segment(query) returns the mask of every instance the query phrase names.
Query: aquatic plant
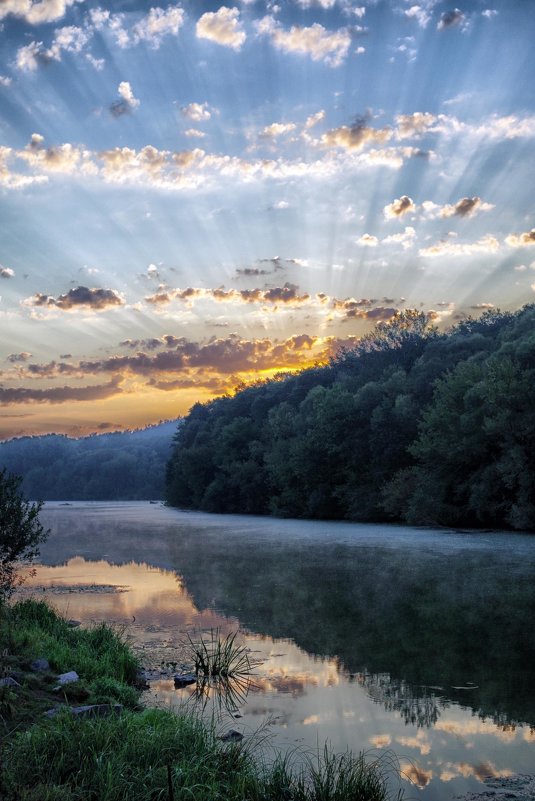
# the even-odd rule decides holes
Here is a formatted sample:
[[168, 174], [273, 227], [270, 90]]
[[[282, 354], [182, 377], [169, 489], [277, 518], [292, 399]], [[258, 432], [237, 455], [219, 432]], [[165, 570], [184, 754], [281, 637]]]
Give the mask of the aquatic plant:
[[204, 677], [208, 679], [217, 678], [232, 678], [251, 674], [253, 666], [247, 647], [236, 642], [238, 632], [230, 633], [222, 637], [219, 629], [211, 629], [209, 637], [201, 637], [195, 642], [188, 633], [187, 638], [187, 649], [194, 663], [196, 676]]

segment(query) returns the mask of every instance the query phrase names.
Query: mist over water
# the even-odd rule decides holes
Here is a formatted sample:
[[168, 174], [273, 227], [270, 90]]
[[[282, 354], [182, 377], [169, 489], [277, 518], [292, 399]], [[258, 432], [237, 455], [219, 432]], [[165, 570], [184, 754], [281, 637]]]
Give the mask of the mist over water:
[[[186, 631], [217, 628], [240, 631], [254, 657], [263, 660], [248, 694], [234, 711], [243, 716], [230, 722], [248, 734], [269, 719], [275, 747], [316, 747], [327, 739], [336, 750], [392, 749], [412, 782], [408, 794], [429, 799], [449, 799], [461, 792], [480, 789], [484, 777], [530, 771], [535, 761], [535, 538], [523, 534], [438, 531], [391, 526], [296, 521], [189, 513], [141, 503], [46, 504], [41, 521], [53, 531], [41, 554], [42, 566], [31, 583], [69, 615], [84, 621], [107, 619], [123, 622], [147, 659], [171, 659]], [[191, 690], [175, 691], [171, 680], [154, 685], [152, 703], [179, 706], [191, 695]]]

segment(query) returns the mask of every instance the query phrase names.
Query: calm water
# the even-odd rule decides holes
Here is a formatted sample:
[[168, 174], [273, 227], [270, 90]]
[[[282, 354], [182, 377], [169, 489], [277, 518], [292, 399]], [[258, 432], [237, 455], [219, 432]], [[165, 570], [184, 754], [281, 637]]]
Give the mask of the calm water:
[[[149, 666], [179, 660], [185, 632], [219, 627], [224, 631], [240, 630], [240, 638], [262, 662], [246, 698], [235, 699], [234, 714], [220, 723], [223, 732], [231, 725], [248, 736], [269, 730], [274, 747], [316, 749], [327, 740], [335, 750], [395, 752], [408, 781], [403, 783], [408, 797], [431, 801], [482, 789], [483, 778], [535, 771], [535, 536], [517, 534], [473, 534], [384, 526], [279, 520], [182, 512], [143, 502], [47, 504], [41, 518], [53, 532], [41, 555], [42, 564], [32, 582], [32, 592], [48, 597], [63, 613], [85, 622], [102, 619], [123, 622]], [[175, 691], [172, 682], [164, 679], [153, 683], [149, 703], [176, 707], [191, 698], [192, 690]]]

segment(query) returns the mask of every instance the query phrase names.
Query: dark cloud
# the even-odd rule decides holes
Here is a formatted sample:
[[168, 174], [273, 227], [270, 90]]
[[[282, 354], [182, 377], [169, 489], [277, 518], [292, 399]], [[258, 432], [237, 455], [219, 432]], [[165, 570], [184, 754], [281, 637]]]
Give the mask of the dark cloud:
[[59, 358], [62, 359], [67, 359], [72, 358], [72, 354], [68, 353], [64, 354], [60, 354]]
[[481, 203], [481, 198], [477, 197], [465, 197], [458, 201], [454, 206], [454, 214], [462, 217], [469, 216], [472, 212], [476, 210]]
[[464, 19], [464, 13], [460, 9], [456, 8], [453, 10], [447, 11], [442, 13], [439, 21], [437, 27], [438, 30], [443, 30], [457, 25], [461, 23]]
[[296, 304], [303, 303], [311, 298], [307, 293], [299, 295], [297, 285], [287, 282], [281, 287], [274, 287], [267, 289], [245, 289], [241, 290], [233, 289], [227, 290], [223, 288], [209, 289], [190, 287], [183, 289], [175, 289], [149, 296], [145, 298], [146, 302], [155, 305], [162, 305], [170, 302], [174, 299], [189, 302], [197, 298], [210, 298], [218, 302], [269, 303], [279, 303]]
[[109, 108], [110, 112], [114, 118], [119, 118], [123, 116], [127, 115], [131, 113], [131, 108], [129, 104], [124, 100], [117, 100], [111, 104]]
[[87, 308], [97, 311], [101, 311], [110, 307], [124, 305], [124, 301], [116, 290], [110, 289], [94, 288], [90, 288], [83, 286], [79, 286], [69, 290], [66, 294], [61, 295], [56, 298], [38, 292], [33, 298], [28, 299], [27, 303], [32, 306], [50, 308], [52, 307], [67, 311], [80, 307]]
[[122, 378], [115, 376], [108, 383], [94, 386], [76, 387], [65, 386], [41, 389], [22, 387], [8, 388], [0, 387], [0, 406], [18, 403], [49, 403], [54, 404], [69, 401], [91, 401], [104, 399], [122, 392], [120, 385]]
[[14, 353], [7, 356], [6, 361], [14, 364], [28, 361], [29, 358], [31, 358], [32, 354], [28, 352], [22, 352], [18, 353]]
[[133, 349], [137, 349], [142, 348], [146, 350], [153, 351], [159, 348], [165, 346], [161, 339], [153, 338], [149, 338], [147, 339], [135, 339], [137, 340], [128, 339], [120, 342], [120, 347], [127, 347]]
[[13, 278], [15, 274], [14, 272], [11, 268], [7, 268], [0, 265], [0, 278], [7, 279]]
[[[165, 350], [155, 353], [138, 352], [130, 355], [114, 355], [103, 359], [85, 360], [74, 363], [52, 361], [44, 364], [28, 364], [24, 371], [25, 378], [51, 378], [62, 376], [86, 377], [103, 373], [124, 374], [128, 373], [150, 377], [181, 373], [180, 381], [190, 378], [199, 370], [207, 370], [227, 375], [234, 373], [254, 371], [264, 369], [297, 367], [304, 361], [305, 355], [315, 344], [317, 339], [306, 334], [293, 336], [281, 342], [267, 338], [263, 339], [244, 340], [238, 334], [230, 334], [222, 339], [214, 337], [204, 344], [168, 336], [172, 345]], [[201, 382], [195, 378], [196, 383], [205, 387], [206, 377]]]
[[259, 268], [246, 268], [242, 269], [236, 269], [236, 275], [242, 277], [253, 277], [270, 274], [271, 271], [264, 270]]

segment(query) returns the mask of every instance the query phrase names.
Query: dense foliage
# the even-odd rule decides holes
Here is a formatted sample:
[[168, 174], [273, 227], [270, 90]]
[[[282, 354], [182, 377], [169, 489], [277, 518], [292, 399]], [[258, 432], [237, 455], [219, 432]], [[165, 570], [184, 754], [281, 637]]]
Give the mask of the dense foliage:
[[485, 312], [478, 320], [467, 319], [443, 335], [430, 325], [425, 314], [413, 311], [399, 313], [390, 324], [382, 323], [354, 349], [340, 353], [330, 364], [249, 387], [233, 396], [194, 406], [175, 437], [174, 450], [167, 469], [167, 500], [171, 505], [217, 512], [272, 514], [296, 517], [366, 520], [400, 520], [415, 524], [512, 527], [525, 530], [535, 528], [535, 305], [530, 305], [515, 313]]
[[0, 465], [23, 476], [23, 490], [28, 497], [50, 500], [141, 500], [162, 498], [164, 491], [165, 466], [169, 456], [171, 436], [176, 429], [176, 420], [140, 430], [97, 435], [75, 439], [60, 435], [50, 435], [19, 438], [0, 443]]
[[9, 474], [4, 470], [0, 470], [0, 603], [13, 592], [17, 583], [18, 569], [21, 564], [29, 564], [38, 554], [39, 545], [46, 539], [48, 532], [44, 529], [39, 520], [40, 503], [31, 503], [25, 499], [21, 490], [22, 478]]

